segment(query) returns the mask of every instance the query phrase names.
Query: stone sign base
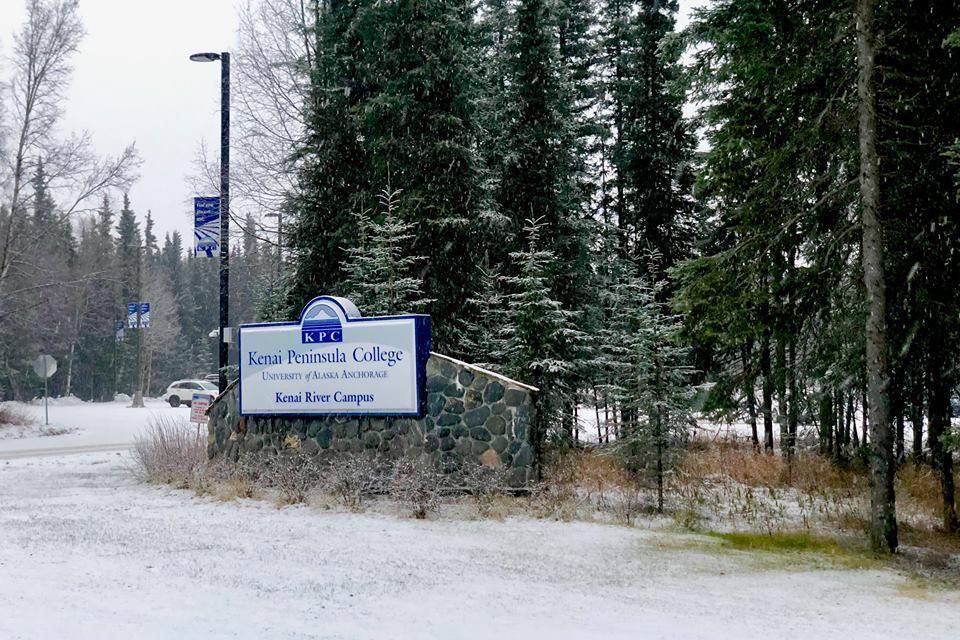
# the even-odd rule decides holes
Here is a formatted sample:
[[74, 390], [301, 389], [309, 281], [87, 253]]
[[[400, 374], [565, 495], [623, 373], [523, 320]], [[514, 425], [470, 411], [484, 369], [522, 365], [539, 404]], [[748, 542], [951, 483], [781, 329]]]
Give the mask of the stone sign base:
[[525, 485], [534, 477], [533, 424], [536, 388], [436, 353], [431, 353], [427, 366], [427, 411], [423, 418], [341, 417], [240, 417], [238, 409], [238, 390], [236, 381], [213, 402], [209, 410], [208, 454], [212, 457], [220, 455], [236, 458], [240, 453], [266, 450], [274, 452], [292, 444], [308, 454], [380, 454], [391, 458], [428, 454], [446, 470], [458, 469], [465, 461], [474, 461], [495, 468], [505, 467], [511, 470], [511, 483]]

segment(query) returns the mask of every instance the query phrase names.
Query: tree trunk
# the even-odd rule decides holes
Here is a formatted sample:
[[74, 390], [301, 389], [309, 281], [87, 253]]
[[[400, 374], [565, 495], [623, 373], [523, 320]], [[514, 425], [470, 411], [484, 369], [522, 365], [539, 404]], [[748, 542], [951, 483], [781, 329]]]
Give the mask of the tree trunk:
[[844, 395], [841, 390], [835, 390], [833, 395], [836, 414], [836, 418], [834, 442], [834, 449], [833, 453], [836, 460], [842, 460], [845, 433], [844, 432], [845, 418]]
[[799, 392], [797, 376], [796, 349], [795, 339], [791, 338], [788, 347], [788, 360], [789, 364], [787, 374], [787, 388], [789, 396], [787, 408], [788, 412], [787, 421], [787, 436], [788, 452], [789, 458], [793, 456], [795, 452], [798, 431], [799, 413]]
[[910, 418], [912, 433], [912, 455], [914, 462], [919, 462], [923, 460], [923, 426], [924, 404], [924, 386], [922, 376], [917, 376], [911, 388], [910, 413]]
[[847, 395], [847, 406], [844, 427], [844, 449], [848, 450], [851, 443], [851, 430], [855, 436], [855, 410], [854, 397], [852, 393], [848, 392]]
[[820, 412], [819, 410], [820, 429], [819, 446], [821, 455], [830, 455], [833, 450], [833, 438], [832, 440], [834, 410], [832, 404], [832, 397], [829, 391], [825, 390], [820, 393]]
[[753, 367], [751, 366], [752, 350], [753, 341], [748, 339], [742, 348], [742, 363], [744, 375], [744, 388], [751, 431], [751, 441], [754, 449], [758, 451], [760, 447], [758, 435], [756, 397], [755, 388], [756, 378]]
[[904, 451], [904, 440], [903, 393], [902, 385], [904, 380], [902, 366], [898, 365], [892, 368], [890, 393], [889, 393], [891, 412], [895, 429], [895, 458], [898, 462], [902, 462]]
[[776, 340], [776, 360], [775, 364], [776, 382], [777, 406], [778, 411], [777, 422], [781, 455], [787, 457], [790, 453], [787, 438], [788, 427], [787, 423], [788, 405], [786, 377], [787, 373], [786, 344], [783, 338]]
[[942, 344], [932, 343], [931, 354], [929, 362], [931, 377], [929, 392], [929, 429], [928, 440], [931, 456], [931, 462], [940, 479], [942, 503], [942, 521], [944, 530], [949, 533], [957, 533], [958, 524], [953, 473], [953, 458], [952, 453], [943, 438], [950, 432], [950, 413], [949, 400], [951, 385], [947, 376], [945, 357], [946, 345]]
[[762, 409], [764, 425], [764, 448], [767, 453], [773, 453], [774, 447], [773, 435], [772, 402], [773, 379], [771, 370], [770, 351], [770, 329], [764, 329], [761, 345], [761, 357], [760, 362], [762, 378]]
[[856, 11], [860, 169], [860, 189], [862, 204], [862, 261], [869, 313], [866, 323], [866, 367], [869, 404], [871, 488], [871, 544], [876, 551], [894, 552], [898, 544], [894, 486], [895, 468], [891, 428], [888, 411], [888, 384], [885, 284], [883, 266], [883, 241], [880, 217], [880, 180], [877, 138], [875, 82], [875, 49], [874, 16], [877, 0], [857, 0]]
[[657, 512], [662, 514], [664, 505], [664, 476], [663, 451], [664, 447], [661, 417], [659, 410], [656, 413], [656, 436], [657, 458], [656, 462], [657, 486]]
[[[850, 419], [851, 423], [851, 429], [852, 441], [853, 449], [856, 450], [860, 448], [860, 441], [858, 429], [856, 422], [855, 409], [853, 414], [852, 414]], [[853, 402], [853, 395], [854, 394], [850, 393], [851, 403]], [[864, 407], [863, 412], [865, 413], [866, 409]]]
[[603, 442], [603, 437], [601, 428], [601, 424], [599, 406], [599, 402], [597, 390], [595, 385], [592, 386], [593, 394], [595, 413], [596, 425], [598, 440], [597, 439], [598, 444]]
[[866, 446], [868, 441], [868, 428], [869, 400], [866, 387], [862, 391], [861, 403], [862, 409], [861, 413], [862, 431], [861, 445]]

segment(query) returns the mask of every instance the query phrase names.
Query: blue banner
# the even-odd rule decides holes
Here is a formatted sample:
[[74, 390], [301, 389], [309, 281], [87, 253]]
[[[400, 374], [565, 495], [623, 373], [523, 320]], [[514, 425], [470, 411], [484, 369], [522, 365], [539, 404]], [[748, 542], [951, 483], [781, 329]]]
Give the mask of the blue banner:
[[[143, 328], [141, 329], [149, 328], [150, 324], [150, 302], [144, 302], [138, 303], [132, 302], [127, 304], [127, 326], [132, 329]], [[138, 325], [138, 309], [140, 316]]]
[[211, 258], [219, 252], [220, 214], [220, 197], [215, 197], [194, 197], [195, 215], [194, 235], [195, 239], [195, 256], [203, 254]]

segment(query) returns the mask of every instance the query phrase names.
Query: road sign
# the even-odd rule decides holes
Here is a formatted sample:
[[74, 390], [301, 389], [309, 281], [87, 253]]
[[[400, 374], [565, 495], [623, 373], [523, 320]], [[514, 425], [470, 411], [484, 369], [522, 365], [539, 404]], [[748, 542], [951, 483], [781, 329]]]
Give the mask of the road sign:
[[51, 355], [41, 355], [32, 362], [33, 368], [38, 376], [44, 379], [51, 377], [57, 370], [57, 361]]
[[206, 412], [211, 403], [211, 395], [199, 393], [193, 393], [191, 401], [191, 422], [204, 423], [207, 421]]
[[195, 256], [203, 254], [210, 258], [219, 253], [220, 213], [220, 197], [195, 197], [194, 201], [195, 209], [195, 225], [194, 229], [195, 245]]
[[45, 417], [45, 424], [49, 426], [48, 399], [48, 386], [47, 382], [50, 377], [56, 373], [57, 369], [57, 361], [50, 355], [43, 354], [37, 357], [32, 363], [33, 368], [36, 374], [44, 380], [44, 395]]

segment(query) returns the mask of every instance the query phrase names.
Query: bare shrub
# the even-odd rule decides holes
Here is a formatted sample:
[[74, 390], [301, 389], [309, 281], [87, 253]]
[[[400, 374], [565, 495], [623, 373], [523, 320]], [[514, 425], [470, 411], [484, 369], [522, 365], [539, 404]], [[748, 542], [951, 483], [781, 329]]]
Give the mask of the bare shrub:
[[604, 505], [620, 523], [631, 526], [642, 513], [655, 510], [655, 505], [645, 503], [641, 490], [636, 486], [627, 486], [614, 491], [608, 492]]
[[38, 422], [32, 416], [8, 404], [0, 404], [0, 427], [13, 426], [29, 426], [34, 425]]
[[498, 497], [503, 496], [508, 485], [509, 469], [505, 467], [495, 469], [483, 464], [468, 461], [461, 469], [459, 479], [463, 489], [472, 496], [479, 516], [484, 518], [490, 516]]
[[282, 504], [295, 504], [305, 502], [308, 493], [321, 484], [321, 469], [316, 459], [296, 449], [290, 448], [275, 454], [264, 454], [244, 457], [245, 473], [247, 477], [257, 479], [262, 486], [277, 489]]
[[209, 482], [212, 486], [210, 492], [223, 501], [241, 498], [255, 498], [258, 494], [258, 487], [257, 480], [259, 472], [251, 454], [244, 454], [235, 463], [224, 456], [220, 456], [208, 462], [205, 472]]
[[179, 488], [201, 488], [205, 484], [207, 456], [205, 440], [196, 429], [186, 421], [163, 416], [151, 419], [144, 435], [137, 438], [133, 452], [133, 460], [136, 473], [143, 479], [150, 482], [169, 484]]
[[529, 486], [531, 507], [537, 517], [567, 521], [577, 518], [581, 513], [582, 508], [590, 502], [589, 492], [583, 490], [583, 463], [587, 454], [583, 451], [565, 448], [559, 448], [547, 453], [543, 467], [541, 481]]
[[447, 483], [447, 477], [428, 456], [423, 455], [416, 457], [402, 457], [394, 464], [391, 476], [390, 489], [391, 497], [411, 508], [413, 516], [418, 519], [424, 519], [431, 512], [438, 510], [442, 492]]
[[360, 509], [365, 498], [373, 494], [383, 492], [386, 483], [383, 465], [379, 460], [363, 455], [344, 455], [332, 461], [326, 470], [326, 488], [332, 493], [347, 507], [351, 509]]

